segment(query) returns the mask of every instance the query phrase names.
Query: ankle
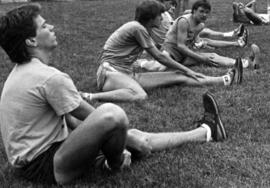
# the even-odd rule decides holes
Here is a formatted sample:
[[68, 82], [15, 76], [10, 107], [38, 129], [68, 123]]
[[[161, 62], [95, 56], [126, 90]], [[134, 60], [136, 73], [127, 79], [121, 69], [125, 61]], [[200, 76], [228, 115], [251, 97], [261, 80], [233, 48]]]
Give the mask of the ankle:
[[229, 73], [225, 75], [221, 78], [223, 78], [223, 82], [225, 86], [227, 86], [231, 85], [232, 81], [231, 75]]
[[206, 129], [206, 142], [210, 142], [212, 139], [212, 132], [210, 126], [206, 125], [208, 124], [203, 123], [201, 126], [202, 128]]

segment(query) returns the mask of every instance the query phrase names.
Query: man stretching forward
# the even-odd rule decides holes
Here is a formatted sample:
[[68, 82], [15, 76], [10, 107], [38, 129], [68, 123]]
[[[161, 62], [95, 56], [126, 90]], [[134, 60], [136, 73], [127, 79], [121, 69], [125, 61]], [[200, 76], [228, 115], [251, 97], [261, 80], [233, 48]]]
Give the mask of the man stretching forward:
[[[97, 74], [97, 82], [99, 90], [104, 92], [96, 93], [82, 93], [82, 96], [90, 100], [113, 101], [129, 101], [144, 100], [148, 97], [144, 89], [149, 89], [159, 87], [173, 85], [202, 86], [209, 85], [229, 85], [233, 83], [235, 73], [240, 76], [235, 79], [238, 84], [239, 80], [239, 77], [242, 77], [241, 63], [233, 69], [223, 76], [215, 77], [208, 76], [198, 73], [175, 61], [169, 55], [165, 54], [158, 50], [149, 34], [150, 30], [155, 27], [159, 27], [161, 22], [161, 15], [164, 11], [164, 7], [161, 3], [154, 0], [146, 0], [139, 4], [136, 9], [135, 17], [135, 21], [131, 21], [123, 25], [114, 32], [106, 41], [99, 61], [100, 65]], [[133, 64], [141, 54], [144, 50], [160, 63], [171, 69], [173, 71], [161, 72], [149, 72], [141, 73], [134, 70]]]
[[[210, 3], [206, 0], [198, 0], [193, 4], [192, 9], [190, 14], [186, 14], [177, 18], [172, 26], [167, 33], [164, 43], [163, 48], [173, 59], [182, 64], [187, 66], [203, 64], [213, 66], [217, 66], [230, 67], [235, 65], [236, 61], [232, 58], [221, 56], [215, 53], [201, 53], [193, 49], [199, 48], [203, 46], [218, 47], [226, 46], [226, 42], [230, 46], [229, 42], [223, 41], [217, 42], [216, 40], [212, 40], [204, 38], [200, 38], [199, 35], [206, 25], [204, 23], [207, 19], [208, 15], [211, 11], [211, 7]], [[258, 46], [254, 44], [252, 47], [252, 51], [251, 56], [245, 59], [242, 59], [243, 67], [254, 67], [258, 64], [256, 56], [259, 56], [260, 54]], [[248, 33], [246, 29], [242, 36], [243, 40], [241, 43], [246, 44], [247, 37]]]

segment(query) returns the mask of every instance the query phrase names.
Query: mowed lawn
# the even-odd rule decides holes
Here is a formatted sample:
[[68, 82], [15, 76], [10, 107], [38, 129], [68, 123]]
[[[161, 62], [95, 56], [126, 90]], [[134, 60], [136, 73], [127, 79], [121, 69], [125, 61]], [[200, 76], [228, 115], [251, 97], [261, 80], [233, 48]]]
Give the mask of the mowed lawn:
[[[212, 86], [200, 88], [176, 86], [149, 91], [149, 99], [141, 103], [118, 103], [125, 110], [130, 120], [130, 127], [135, 127], [145, 131], [155, 132], [166, 131], [181, 131], [194, 129], [194, 122], [200, 118], [203, 112], [202, 100], [201, 95], [208, 90], [214, 93], [219, 104], [225, 126], [229, 135], [229, 139], [221, 143], [191, 143], [185, 144], [178, 148], [161, 152], [157, 152], [139, 161], [134, 161], [131, 168], [116, 174], [111, 174], [92, 169], [86, 176], [67, 187], [270, 187], [270, 181], [270, 76], [270, 36], [270, 26], [248, 26], [250, 35], [249, 40], [249, 46], [243, 49], [235, 48], [217, 49], [218, 54], [234, 57], [249, 55], [251, 42], [260, 45], [262, 53], [260, 69], [256, 71], [245, 69], [243, 84], [238, 86], [234, 85], [230, 87], [218, 86]], [[95, 73], [98, 66], [96, 61], [104, 43], [110, 34], [122, 24], [134, 18], [135, 5], [140, 1], [128, 0], [99, 0], [101, 1], [42, 2], [44, 16], [48, 23], [54, 24], [59, 45], [52, 57], [52, 65], [67, 73], [71, 76], [79, 90], [96, 92], [95, 79]], [[214, 30], [228, 31], [239, 25], [232, 22], [232, 0], [211, 0], [213, 10], [206, 25]], [[45, 187], [41, 185], [35, 185], [14, 176], [11, 170], [7, 165], [7, 161], [2, 142], [0, 142], [0, 187]], [[3, 51], [0, 49], [0, 92], [5, 80], [13, 65]], [[226, 69], [219, 68], [195, 67], [195, 70], [211, 75], [220, 75], [226, 72]], [[19, 4], [0, 4], [0, 12], [6, 11]], [[258, 12], [266, 12], [266, 1], [258, 1]], [[97, 106], [102, 103], [95, 103], [92, 105]]]

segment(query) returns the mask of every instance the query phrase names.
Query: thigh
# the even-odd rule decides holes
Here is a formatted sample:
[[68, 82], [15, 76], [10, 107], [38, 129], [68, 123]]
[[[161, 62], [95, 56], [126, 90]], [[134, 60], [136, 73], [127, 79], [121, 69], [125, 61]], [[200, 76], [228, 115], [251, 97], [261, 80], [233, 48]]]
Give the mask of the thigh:
[[207, 57], [211, 59], [212, 64], [209, 65], [212, 66], [233, 66], [235, 62], [235, 59], [229, 58], [230, 57], [221, 56], [215, 53], [210, 53], [200, 52], [200, 54]]
[[102, 91], [110, 91], [120, 89], [131, 89], [135, 91], [141, 92], [145, 92], [141, 86], [134, 78], [135, 74], [133, 75], [129, 75], [119, 72], [113, 72], [107, 71], [106, 76], [106, 80], [102, 89]]
[[56, 184], [55, 178], [54, 175], [54, 170], [53, 159], [56, 152], [60, 146], [61, 146], [62, 142], [56, 142], [51, 145], [49, 149], [48, 149], [42, 153], [36, 158], [24, 167], [19, 169], [15, 169], [16, 174], [25, 178], [30, 181], [37, 183], [48, 184], [48, 185], [52, 184]]
[[104, 143], [108, 138], [105, 136], [115, 128], [113, 124], [115, 115], [112, 118], [112, 113], [116, 114], [120, 114], [127, 119], [127, 118], [123, 110], [119, 107], [113, 104], [103, 104], [95, 110], [74, 130], [70, 133], [67, 139], [63, 142], [61, 146], [56, 152], [54, 156], [54, 171], [55, 177], [57, 182], [62, 183], [69, 182], [74, 179], [82, 175], [90, 166], [94, 164], [95, 160], [99, 153]]

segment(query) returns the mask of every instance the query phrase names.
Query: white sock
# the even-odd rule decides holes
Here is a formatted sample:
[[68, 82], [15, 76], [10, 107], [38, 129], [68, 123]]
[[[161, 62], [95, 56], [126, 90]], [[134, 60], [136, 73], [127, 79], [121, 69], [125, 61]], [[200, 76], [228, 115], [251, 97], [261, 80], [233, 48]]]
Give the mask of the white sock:
[[230, 75], [227, 74], [222, 77], [223, 79], [224, 85], [226, 86], [230, 85], [231, 81], [231, 79]]
[[222, 35], [225, 37], [233, 37], [234, 33], [234, 31], [229, 31], [231, 32], [226, 32]]
[[212, 139], [212, 133], [210, 127], [206, 124], [202, 124], [201, 127], [205, 128], [207, 132], [206, 133], [206, 142], [210, 142]]
[[92, 101], [92, 93], [88, 93], [82, 92], [79, 94], [83, 97], [82, 98], [86, 99], [90, 101]]
[[242, 59], [242, 62], [243, 68], [247, 68], [249, 66], [249, 62], [248, 59]]

